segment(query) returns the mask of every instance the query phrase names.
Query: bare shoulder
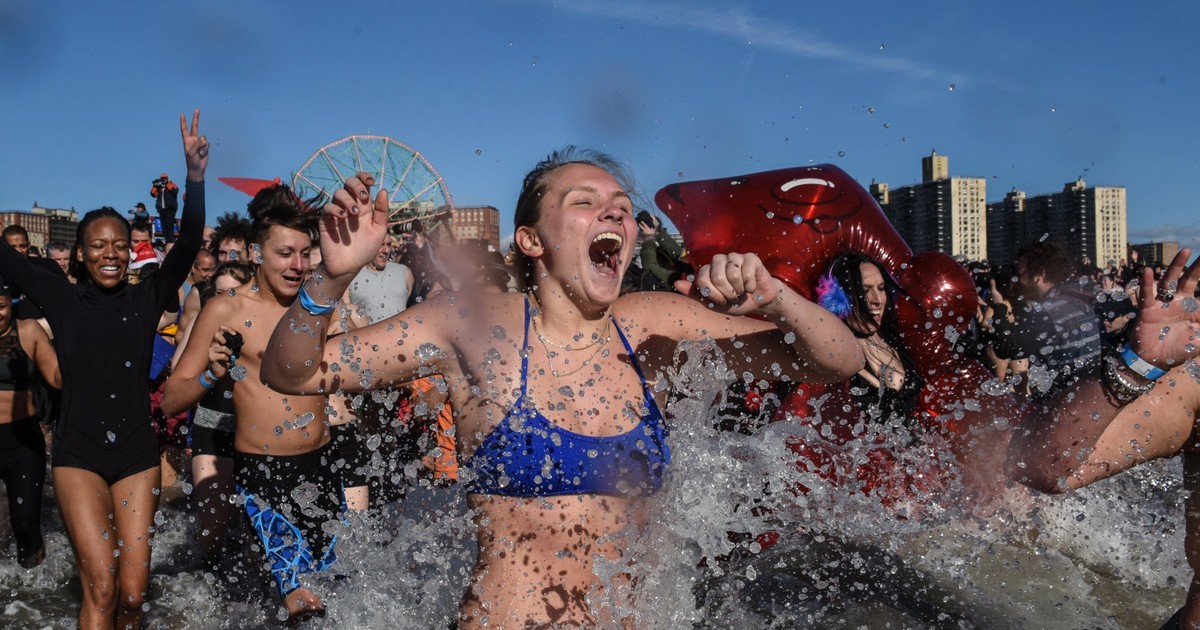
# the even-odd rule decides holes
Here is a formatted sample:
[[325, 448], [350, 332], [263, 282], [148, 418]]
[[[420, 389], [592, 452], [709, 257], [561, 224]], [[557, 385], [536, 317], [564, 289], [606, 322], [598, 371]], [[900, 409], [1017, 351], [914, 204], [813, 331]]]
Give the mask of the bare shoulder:
[[241, 294], [232, 292], [223, 292], [216, 294], [205, 302], [201, 312], [203, 317], [210, 318], [215, 316], [224, 317], [244, 308], [244, 298]]
[[520, 293], [480, 293], [463, 291], [463, 292], [440, 294], [404, 312], [407, 317], [419, 324], [433, 324], [439, 327], [445, 336], [455, 338], [469, 337], [483, 329], [489, 328], [488, 324], [504, 326], [507, 322], [518, 319], [523, 316], [524, 295]]
[[28, 344], [35, 342], [49, 342], [49, 338], [45, 331], [37, 320], [29, 319], [19, 319], [17, 322], [18, 332], [23, 346], [28, 352]]

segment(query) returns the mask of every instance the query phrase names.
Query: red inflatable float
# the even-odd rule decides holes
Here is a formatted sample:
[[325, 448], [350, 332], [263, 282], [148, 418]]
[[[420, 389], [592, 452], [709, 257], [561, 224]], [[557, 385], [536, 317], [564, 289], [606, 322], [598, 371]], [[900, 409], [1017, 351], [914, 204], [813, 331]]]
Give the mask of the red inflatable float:
[[[834, 256], [854, 251], [875, 258], [893, 277], [903, 293], [895, 298], [905, 346], [926, 382], [922, 395], [921, 421], [929, 431], [945, 436], [953, 452], [926, 458], [927, 470], [897, 471], [891, 451], [871, 448], [850, 470], [834, 465], [841, 447], [860, 437], [862, 423], [855, 405], [844, 402], [843, 385], [802, 386], [783, 403], [788, 415], [812, 426], [823, 439], [790, 444], [801, 466], [841, 485], [852, 483], [891, 502], [913, 488], [913, 478], [922, 478], [928, 490], [939, 487], [945, 479], [959, 471], [948, 469], [947, 460], [971, 458], [971, 469], [981, 465], [994, 475], [1008, 433], [993, 429], [995, 418], [1017, 419], [1021, 411], [1010, 396], [997, 397], [980, 392], [980, 386], [993, 377], [981, 363], [954, 352], [954, 342], [966, 332], [979, 303], [970, 273], [950, 257], [933, 251], [914, 255], [868, 192], [839, 167], [818, 165], [669, 185], [656, 193], [655, 202], [680, 230], [693, 264], [706, 264], [715, 254], [733, 251], [757, 253], [769, 270], [800, 294], [812, 300], [818, 279]], [[818, 418], [809, 403], [827, 394]]]

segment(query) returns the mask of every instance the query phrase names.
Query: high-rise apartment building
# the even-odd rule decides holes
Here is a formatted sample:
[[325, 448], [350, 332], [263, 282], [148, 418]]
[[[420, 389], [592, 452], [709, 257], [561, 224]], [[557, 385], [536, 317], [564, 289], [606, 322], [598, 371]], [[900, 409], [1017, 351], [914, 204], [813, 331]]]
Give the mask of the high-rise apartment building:
[[986, 180], [982, 178], [950, 177], [948, 157], [934, 153], [922, 160], [922, 183], [891, 189], [885, 182], [872, 183], [870, 190], [890, 221], [914, 252], [937, 251], [968, 260], [980, 260], [988, 257], [988, 229], [986, 217]]
[[1031, 196], [1014, 189], [1002, 202], [988, 205], [988, 227], [990, 236], [991, 263], [1003, 264], [1014, 262], [1017, 251], [1027, 242], [1044, 239], [1054, 241], [1064, 246], [1074, 260], [1102, 267], [1125, 258], [1127, 245], [1126, 192], [1125, 187], [1091, 187], [1081, 178], [1065, 185], [1062, 192]]
[[1027, 193], [1013, 188], [1001, 202], [988, 204], [986, 221], [988, 232], [988, 261], [994, 264], [1001, 265], [1013, 263], [1021, 247], [1028, 241], [1025, 221], [1026, 201]]

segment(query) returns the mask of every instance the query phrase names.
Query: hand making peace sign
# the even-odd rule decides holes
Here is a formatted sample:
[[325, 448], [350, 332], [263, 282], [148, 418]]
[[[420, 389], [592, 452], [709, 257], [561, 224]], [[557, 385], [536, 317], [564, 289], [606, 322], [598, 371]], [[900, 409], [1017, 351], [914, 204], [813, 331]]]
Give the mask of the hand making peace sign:
[[180, 113], [180, 127], [187, 166], [187, 181], [198, 182], [203, 181], [208, 159], [209, 144], [207, 138], [199, 133], [199, 109], [194, 109], [190, 130], [187, 124], [185, 115]]

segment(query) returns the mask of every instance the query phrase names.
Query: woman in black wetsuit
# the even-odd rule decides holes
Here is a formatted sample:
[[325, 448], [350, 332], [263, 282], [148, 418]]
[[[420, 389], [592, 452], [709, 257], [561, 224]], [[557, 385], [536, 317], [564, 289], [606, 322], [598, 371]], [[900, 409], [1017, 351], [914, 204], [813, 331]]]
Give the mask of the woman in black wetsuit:
[[40, 373], [47, 384], [57, 389], [61, 387], [57, 356], [45, 331], [34, 319], [14, 319], [13, 299], [8, 287], [0, 278], [0, 304], [0, 476], [7, 490], [11, 528], [17, 544], [18, 562], [22, 567], [31, 568], [41, 563], [45, 556], [41, 525], [42, 490], [45, 478], [46, 445], [39, 421], [42, 410], [38, 409], [34, 388], [35, 374]]
[[8, 245], [0, 243], [0, 272], [43, 310], [53, 331], [60, 361], [63, 388], [62, 411], [56, 423], [52, 451], [53, 481], [61, 515], [73, 547], [84, 595], [78, 621], [81, 628], [139, 627], [149, 580], [152, 530], [161, 479], [158, 442], [150, 421], [149, 378], [152, 343], [162, 311], [175, 297], [200, 247], [205, 216], [203, 179], [210, 145], [199, 133], [199, 111], [195, 111], [190, 130], [181, 114], [180, 125], [187, 166], [186, 197], [178, 240], [158, 271], [132, 285], [125, 280], [130, 258], [130, 224], [116, 211], [106, 207], [87, 213], [79, 224], [72, 256], [77, 285], [33, 266]]
[[916, 413], [924, 383], [903, 344], [893, 295], [898, 288], [887, 272], [869, 256], [849, 252], [834, 259], [818, 286], [819, 303], [843, 319], [858, 339], [866, 358], [866, 365], [848, 381], [850, 397], [855, 400], [862, 416], [880, 421], [897, 420], [912, 432], [915, 428]]

